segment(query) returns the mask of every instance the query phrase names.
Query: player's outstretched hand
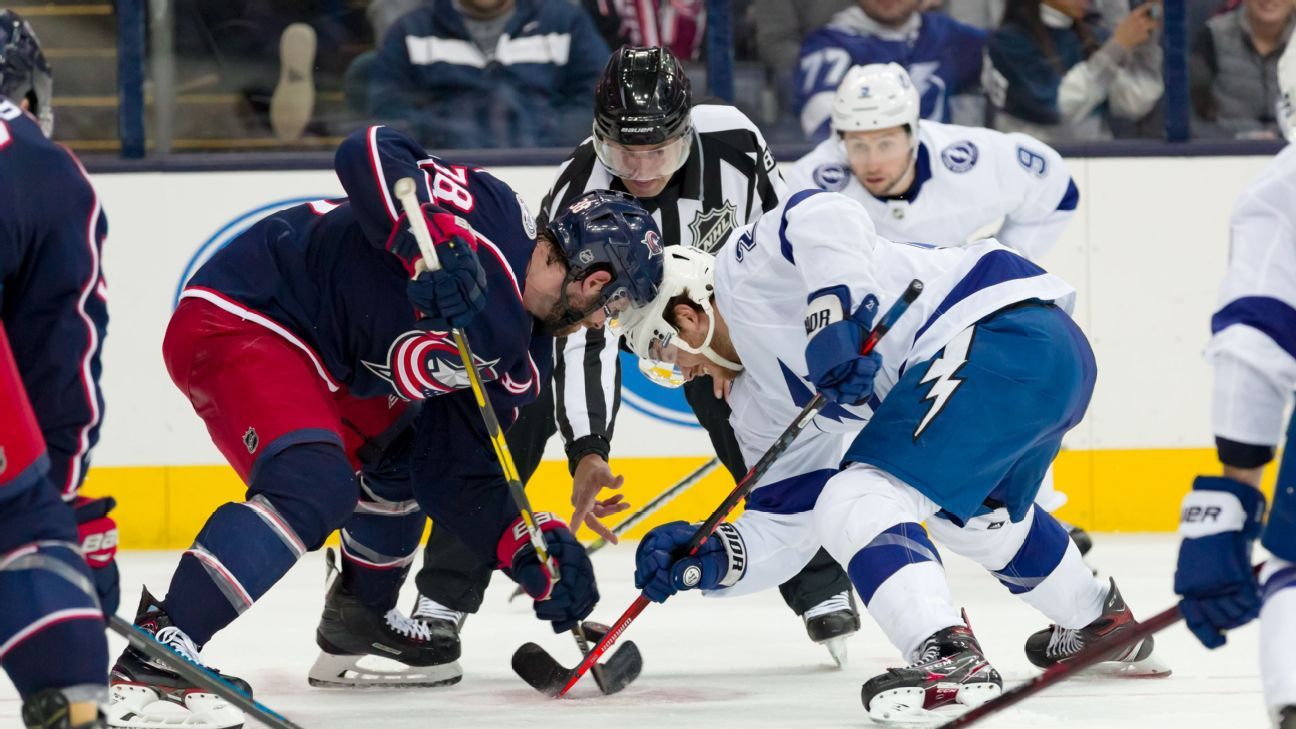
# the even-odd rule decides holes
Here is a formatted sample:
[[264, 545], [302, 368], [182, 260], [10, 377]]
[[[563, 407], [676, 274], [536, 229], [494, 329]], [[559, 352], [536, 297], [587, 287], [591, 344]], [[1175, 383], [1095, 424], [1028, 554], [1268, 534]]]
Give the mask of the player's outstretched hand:
[[540, 562], [521, 516], [501, 536], [497, 549], [497, 556], [506, 574], [533, 597], [536, 616], [552, 623], [556, 634], [569, 630], [590, 614], [600, 599], [592, 566], [585, 549], [561, 520], [550, 512], [537, 512], [535, 516], [544, 537], [547, 549], [558, 566], [560, 578], [555, 584]]
[[476, 238], [466, 222], [456, 216], [441, 212], [432, 212], [426, 205], [424, 211], [441, 267], [439, 271], [427, 271], [420, 265], [407, 288], [409, 300], [426, 318], [427, 322], [433, 329], [465, 328], [486, 305], [486, 277], [476, 253]]
[[91, 572], [101, 605], [106, 615], [114, 615], [120, 603], [119, 571], [115, 561], [118, 542], [118, 532], [116, 523], [108, 514], [115, 506], [115, 500], [110, 497], [94, 498], [79, 496], [72, 503], [82, 552]]
[[1227, 642], [1223, 631], [1243, 625], [1258, 616], [1261, 605], [1258, 582], [1251, 565], [1252, 546], [1261, 531], [1266, 499], [1258, 489], [1230, 478], [1201, 476], [1196, 478], [1192, 491], [1185, 496], [1181, 513], [1180, 533], [1184, 538], [1180, 548], [1174, 582], [1175, 593], [1183, 596], [1180, 609], [1189, 628], [1207, 648], [1216, 648]]
[[835, 295], [830, 294], [813, 299], [807, 313], [807, 322], [831, 322], [811, 333], [805, 352], [810, 380], [829, 402], [850, 405], [862, 403], [872, 394], [875, 376], [882, 363], [881, 355], [875, 352], [863, 356], [860, 351], [871, 327], [876, 304], [872, 297], [849, 318], [841, 320], [839, 310], [841, 305]]
[[607, 499], [599, 500], [598, 495], [603, 488], [618, 489], [624, 484], [624, 477], [619, 475], [614, 476], [607, 461], [598, 453], [589, 453], [580, 460], [573, 475], [572, 504], [574, 508], [571, 524], [578, 530], [583, 523], [602, 538], [613, 544], [619, 543], [619, 538], [599, 520], [630, 508], [630, 504], [624, 501], [624, 494], [617, 493]]
[[712, 589], [731, 586], [739, 580], [745, 570], [745, 550], [741, 535], [732, 524], [723, 521], [694, 556], [684, 556], [684, 550], [698, 527], [680, 520], [655, 527], [642, 540], [636, 554], [635, 584], [650, 600], [661, 603], [680, 590], [699, 589]]

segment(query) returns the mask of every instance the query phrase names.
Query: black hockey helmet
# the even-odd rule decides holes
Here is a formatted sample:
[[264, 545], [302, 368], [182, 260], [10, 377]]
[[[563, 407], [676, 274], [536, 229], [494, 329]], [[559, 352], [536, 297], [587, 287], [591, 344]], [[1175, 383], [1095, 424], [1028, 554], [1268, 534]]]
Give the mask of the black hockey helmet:
[[53, 127], [52, 89], [53, 85], [52, 72], [44, 56], [38, 39], [28, 22], [11, 10], [0, 10], [0, 96], [8, 98], [17, 103], [27, 99], [32, 114], [38, 117], [43, 132], [48, 136], [52, 135]]
[[690, 83], [679, 61], [665, 48], [622, 47], [612, 54], [595, 89], [594, 133], [596, 137], [623, 145], [657, 145], [684, 134], [691, 129], [691, 90]]

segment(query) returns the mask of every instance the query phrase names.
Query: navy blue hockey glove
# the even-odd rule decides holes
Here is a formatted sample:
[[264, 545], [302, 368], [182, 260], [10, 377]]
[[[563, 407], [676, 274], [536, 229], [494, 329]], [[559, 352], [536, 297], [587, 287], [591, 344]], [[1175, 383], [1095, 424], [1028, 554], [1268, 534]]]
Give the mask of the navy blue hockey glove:
[[115, 614], [120, 602], [119, 572], [115, 560], [118, 543], [118, 532], [116, 523], [108, 514], [115, 506], [115, 500], [110, 497], [94, 499], [80, 496], [71, 503], [77, 524], [81, 549], [95, 583], [101, 606], [107, 616]]
[[1251, 557], [1253, 543], [1261, 531], [1266, 504], [1264, 495], [1255, 488], [1229, 478], [1200, 476], [1195, 479], [1192, 491], [1184, 497], [1179, 531], [1184, 538], [1180, 548], [1174, 582], [1174, 592], [1183, 596], [1180, 609], [1189, 628], [1207, 648], [1217, 648], [1226, 642], [1224, 631], [1241, 626], [1258, 616], [1261, 606], [1258, 582], [1252, 568]]
[[635, 584], [650, 600], [661, 603], [680, 590], [699, 589], [709, 590], [732, 586], [744, 575], [746, 564], [746, 551], [740, 532], [731, 524], [723, 521], [692, 557], [683, 556], [687, 545], [698, 527], [680, 520], [653, 528], [642, 540], [636, 554]]
[[476, 238], [466, 222], [456, 216], [441, 212], [432, 212], [425, 207], [425, 215], [441, 268], [437, 271], [421, 271], [408, 283], [407, 292], [409, 300], [426, 318], [427, 323], [432, 329], [443, 330], [466, 327], [478, 313], [486, 308], [486, 277], [476, 253]]
[[569, 630], [590, 614], [599, 600], [599, 596], [592, 566], [585, 549], [576, 539], [566, 524], [550, 512], [537, 512], [535, 516], [550, 554], [557, 564], [561, 579], [553, 584], [539, 560], [521, 516], [504, 532], [498, 544], [497, 555], [503, 571], [533, 597], [536, 616], [552, 623], [556, 634]]
[[849, 319], [843, 318], [843, 303], [849, 296], [840, 286], [826, 292], [812, 295], [806, 314], [805, 325], [809, 341], [804, 351], [810, 380], [829, 402], [853, 406], [866, 401], [872, 393], [876, 374], [883, 362], [880, 354], [861, 355], [860, 350], [870, 330], [877, 307], [877, 299], [869, 295]]

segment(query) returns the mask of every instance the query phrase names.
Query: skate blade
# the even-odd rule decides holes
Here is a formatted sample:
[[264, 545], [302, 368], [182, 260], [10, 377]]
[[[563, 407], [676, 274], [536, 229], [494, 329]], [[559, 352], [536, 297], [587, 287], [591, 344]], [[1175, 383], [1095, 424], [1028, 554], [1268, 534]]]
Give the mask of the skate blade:
[[848, 658], [847, 643], [845, 636], [825, 641], [821, 643], [830, 654], [838, 669], [844, 668]]
[[164, 698], [157, 689], [141, 684], [115, 683], [110, 688], [110, 702], [106, 712], [108, 726], [117, 729], [160, 729], [164, 728], [187, 729], [243, 729], [244, 714], [219, 696], [196, 690], [185, 692], [179, 697]]
[[431, 666], [411, 666], [393, 661], [384, 661], [394, 668], [384, 668], [360, 665], [360, 661], [370, 656], [338, 655], [321, 652], [308, 673], [308, 683], [313, 687], [362, 689], [373, 688], [428, 688], [454, 685], [462, 679], [463, 672], [457, 661]]
[[[868, 714], [875, 723], [887, 725], [912, 726], [927, 726], [940, 725], [957, 717], [968, 710], [999, 696], [1002, 692], [1002, 687], [994, 683], [986, 682], [965, 685], [937, 684], [929, 688], [909, 687], [883, 692], [874, 697], [868, 708]], [[940, 703], [927, 709], [930, 690]]]
[[1115, 678], [1126, 679], [1155, 679], [1169, 677], [1172, 673], [1172, 668], [1155, 653], [1144, 659], [1132, 662], [1124, 662], [1110, 661], [1098, 664], [1082, 673], [1082, 676], [1105, 679]]

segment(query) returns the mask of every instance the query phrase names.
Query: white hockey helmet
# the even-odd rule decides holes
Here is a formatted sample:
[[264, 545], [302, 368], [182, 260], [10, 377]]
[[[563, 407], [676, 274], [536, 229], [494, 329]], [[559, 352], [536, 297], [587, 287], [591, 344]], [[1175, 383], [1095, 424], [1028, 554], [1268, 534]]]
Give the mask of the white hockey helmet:
[[[718, 355], [710, 346], [715, 330], [715, 317], [711, 304], [714, 287], [714, 256], [697, 248], [682, 246], [668, 246], [665, 252], [662, 283], [654, 300], [646, 306], [629, 310], [607, 324], [614, 333], [625, 336], [627, 346], [641, 361], [640, 370], [658, 384], [676, 387], [684, 383], [675, 365], [679, 351], [702, 355], [724, 367], [740, 371], [742, 366]], [[667, 319], [667, 308], [672, 300], [684, 294], [708, 315], [708, 330], [703, 342], [694, 348], [678, 336], [678, 331]]]
[[1277, 104], [1277, 117], [1281, 130], [1290, 143], [1296, 144], [1296, 42], [1290, 42], [1278, 63], [1278, 76], [1279, 92]]
[[831, 115], [832, 129], [838, 133], [884, 129], [907, 125], [911, 133], [916, 135], [920, 114], [920, 96], [906, 70], [896, 62], [884, 64], [870, 64], [851, 68], [839, 86], [833, 104]]

